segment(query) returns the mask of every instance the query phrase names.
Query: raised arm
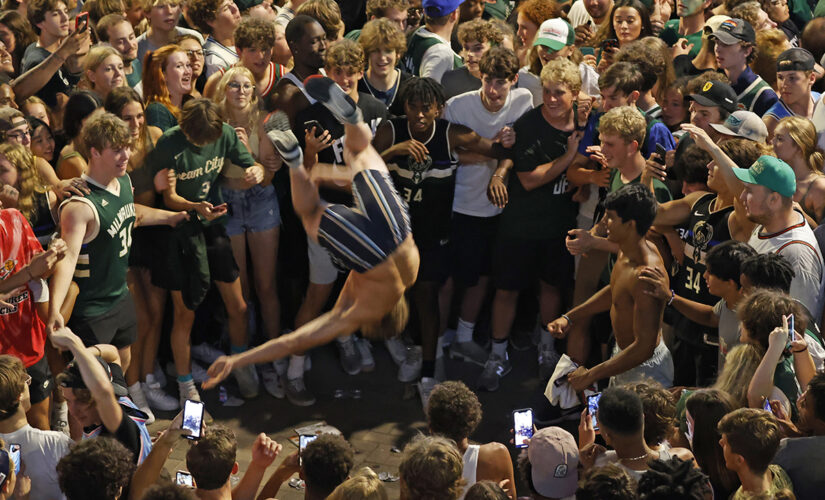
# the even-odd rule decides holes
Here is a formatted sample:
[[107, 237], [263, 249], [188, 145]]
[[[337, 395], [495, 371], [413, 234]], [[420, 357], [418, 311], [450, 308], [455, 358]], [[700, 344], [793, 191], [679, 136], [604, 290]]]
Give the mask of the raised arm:
[[67, 58], [75, 54], [80, 48], [88, 43], [89, 30], [76, 31], [64, 39], [57, 50], [41, 62], [12, 81], [11, 85], [18, 103], [21, 103], [35, 94], [44, 87], [65, 62]]
[[731, 193], [738, 198], [744, 188], [744, 183], [735, 176], [733, 169], [738, 167], [735, 162], [726, 155], [722, 150], [708, 135], [703, 129], [691, 124], [682, 124], [681, 127], [688, 132], [698, 146], [709, 153], [716, 163]]
[[775, 328], [771, 333], [769, 337], [769, 346], [765, 353], [750, 382], [747, 392], [748, 406], [752, 408], [761, 408], [765, 399], [770, 397], [774, 386], [774, 376], [777, 364], [779, 363], [789, 335], [788, 328], [787, 319], [783, 318], [783, 325]]

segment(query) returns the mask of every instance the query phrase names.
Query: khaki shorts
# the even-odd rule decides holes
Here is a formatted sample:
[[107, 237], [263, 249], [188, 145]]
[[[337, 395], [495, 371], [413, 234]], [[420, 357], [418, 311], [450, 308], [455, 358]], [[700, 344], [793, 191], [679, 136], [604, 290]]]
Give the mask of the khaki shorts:
[[[673, 385], [674, 367], [672, 356], [669, 350], [662, 339], [655, 349], [653, 355], [647, 360], [641, 364], [625, 372], [610, 378], [610, 386], [615, 386], [635, 382], [641, 382], [647, 380], [652, 379], [660, 383], [663, 387], [668, 388]], [[616, 343], [614, 346], [611, 358], [617, 356], [621, 350]]]

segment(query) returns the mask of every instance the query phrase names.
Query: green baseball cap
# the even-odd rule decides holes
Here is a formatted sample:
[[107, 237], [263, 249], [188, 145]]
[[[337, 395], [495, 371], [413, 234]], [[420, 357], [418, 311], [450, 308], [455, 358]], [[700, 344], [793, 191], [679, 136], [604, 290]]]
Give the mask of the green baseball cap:
[[785, 162], [775, 157], [764, 155], [758, 158], [748, 169], [738, 168], [734, 168], [733, 171], [737, 178], [746, 183], [760, 185], [778, 193], [785, 197], [792, 198], [795, 192], [796, 186], [795, 176], [791, 167]]
[[553, 18], [544, 21], [541, 25], [534, 41], [533, 46], [541, 45], [547, 47], [553, 52], [559, 51], [565, 47], [573, 45], [575, 41], [575, 33], [571, 25], [561, 18]]

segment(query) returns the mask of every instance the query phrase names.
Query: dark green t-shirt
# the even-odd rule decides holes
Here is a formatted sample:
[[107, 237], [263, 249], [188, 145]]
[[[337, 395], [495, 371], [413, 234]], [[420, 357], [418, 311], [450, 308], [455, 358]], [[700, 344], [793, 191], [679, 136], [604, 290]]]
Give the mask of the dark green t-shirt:
[[165, 132], [171, 128], [178, 125], [177, 119], [168, 108], [159, 102], [153, 101], [148, 104], [145, 109], [145, 120], [147, 125], [154, 126]]
[[502, 237], [536, 240], [554, 238], [564, 238], [568, 230], [575, 227], [578, 204], [572, 200], [573, 195], [565, 172], [550, 182], [530, 191], [526, 190], [516, 174], [535, 170], [537, 166], [553, 161], [562, 156], [567, 150], [567, 140], [571, 133], [557, 130], [546, 121], [539, 107], [529, 111], [515, 122], [516, 142], [512, 149], [514, 166], [508, 182], [509, 201], [502, 213], [499, 228]]
[[702, 45], [702, 30], [684, 36], [679, 34], [679, 18], [667, 21], [662, 31], [659, 35], [660, 38], [668, 42], [672, 40], [677, 40], [682, 38], [686, 38], [689, 44], [694, 44], [689, 53], [691, 59], [695, 58], [698, 54]]
[[165, 132], [158, 140], [153, 150], [147, 155], [146, 166], [152, 169], [154, 174], [167, 167], [176, 171], [176, 193], [188, 201], [197, 202], [206, 200], [216, 205], [222, 203], [220, 192], [216, 187], [216, 181], [223, 167], [225, 158], [243, 169], [254, 165], [255, 161], [241, 141], [237, 137], [235, 130], [224, 122], [221, 137], [216, 141], [201, 147], [193, 145], [186, 138], [178, 125]]

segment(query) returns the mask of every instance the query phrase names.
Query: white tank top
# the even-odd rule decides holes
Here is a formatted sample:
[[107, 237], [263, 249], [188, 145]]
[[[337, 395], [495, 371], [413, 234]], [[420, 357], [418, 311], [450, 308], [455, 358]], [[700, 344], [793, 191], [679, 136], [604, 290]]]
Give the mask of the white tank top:
[[464, 490], [458, 500], [463, 500], [466, 493], [471, 486], [476, 483], [476, 472], [477, 468], [480, 445], [469, 445], [463, 456], [463, 471], [462, 475], [466, 482]]

